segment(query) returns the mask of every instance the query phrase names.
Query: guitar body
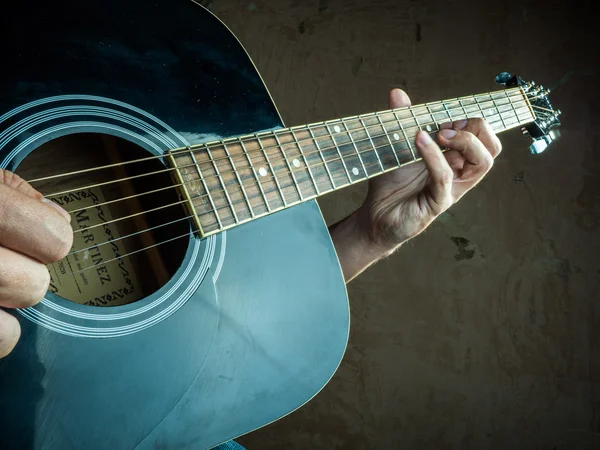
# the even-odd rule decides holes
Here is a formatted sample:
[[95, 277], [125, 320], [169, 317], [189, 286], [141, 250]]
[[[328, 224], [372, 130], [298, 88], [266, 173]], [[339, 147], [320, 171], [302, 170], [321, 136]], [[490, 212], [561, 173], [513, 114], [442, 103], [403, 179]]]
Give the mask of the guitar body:
[[[12, 355], [0, 361], [0, 449], [207, 449], [275, 421], [309, 401], [331, 378], [343, 357], [349, 333], [349, 310], [344, 281], [328, 231], [316, 202], [310, 201], [203, 239], [198, 238], [189, 219], [178, 223], [182, 238], [169, 241], [167, 232], [155, 241], [157, 252], [144, 264], [120, 257], [129, 250], [112, 245], [115, 262], [95, 260], [91, 271], [77, 273], [77, 267], [51, 266], [53, 288], [37, 307], [11, 312], [20, 322], [23, 336]], [[0, 76], [0, 166], [29, 179], [75, 170], [73, 161], [79, 158], [84, 169], [97, 160], [116, 161], [112, 140], [119, 140], [119, 156], [134, 145], [141, 156], [159, 156], [171, 149], [284, 126], [255, 66], [231, 32], [207, 10], [189, 0], [144, 2], [140, 0], [89, 2], [71, 0], [10, 2], [0, 18], [4, 64]], [[84, 240], [100, 239], [103, 234], [132, 232], [105, 224], [84, 232], [85, 214], [95, 211], [100, 219], [110, 212], [98, 203], [98, 196], [112, 194], [92, 188], [55, 197], [66, 209], [87, 199], [91, 208], [74, 217], [73, 226]], [[163, 222], [183, 212], [172, 208], [158, 214]], [[43, 194], [66, 190], [59, 179], [54, 181]], [[74, 186], [84, 186], [98, 182], [84, 174]], [[157, 158], [152, 162], [165, 169], [167, 159]], [[135, 301], [125, 301], [132, 292], [138, 293]], [[52, 148], [53, 142], [62, 142], [62, 148]], [[76, 300], [63, 298], [63, 290]], [[123, 175], [108, 174], [111, 181]], [[157, 266], [167, 267], [157, 276]], [[144, 288], [160, 278], [155, 287]]]

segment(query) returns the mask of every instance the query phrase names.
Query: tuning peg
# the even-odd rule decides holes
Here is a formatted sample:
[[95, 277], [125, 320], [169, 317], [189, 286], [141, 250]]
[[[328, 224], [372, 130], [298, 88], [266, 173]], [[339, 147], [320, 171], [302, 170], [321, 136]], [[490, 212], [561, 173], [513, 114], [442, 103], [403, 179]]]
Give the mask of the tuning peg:
[[522, 127], [521, 130], [523, 135], [527, 135], [529, 134], [528, 130], [524, 127]]
[[529, 148], [531, 153], [535, 155], [542, 153], [548, 146], [548, 142], [545, 138], [541, 138], [536, 140], [531, 144]]
[[562, 111], [559, 109], [555, 111], [555, 115], [558, 116], [562, 114]]
[[511, 73], [507, 72], [502, 72], [495, 76], [495, 82], [500, 85], [506, 85], [507, 83], [513, 76]]

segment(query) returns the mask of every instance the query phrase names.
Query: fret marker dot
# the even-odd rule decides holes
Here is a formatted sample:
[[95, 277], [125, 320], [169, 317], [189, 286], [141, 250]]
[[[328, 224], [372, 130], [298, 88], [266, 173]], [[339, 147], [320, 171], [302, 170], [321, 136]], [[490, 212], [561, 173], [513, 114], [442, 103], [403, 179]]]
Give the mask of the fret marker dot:
[[334, 130], [337, 134], [338, 133], [341, 131], [341, 128], [337, 125], [334, 126]]
[[352, 171], [353, 175], [357, 176], [360, 173], [358, 168], [354, 167], [353, 169], [352, 167]]
[[394, 133], [393, 136], [393, 137], [395, 140], [399, 140], [400, 138], [399, 134], [398, 133]]
[[428, 126], [427, 124], [426, 129], [428, 132], [432, 131], [432, 128], [429, 124]]
[[268, 174], [267, 170], [263, 167], [262, 166], [259, 170], [259, 174], [264, 177]]
[[300, 167], [301, 164], [299, 160], [298, 159], [294, 159], [292, 162], [292, 164], [296, 167]]

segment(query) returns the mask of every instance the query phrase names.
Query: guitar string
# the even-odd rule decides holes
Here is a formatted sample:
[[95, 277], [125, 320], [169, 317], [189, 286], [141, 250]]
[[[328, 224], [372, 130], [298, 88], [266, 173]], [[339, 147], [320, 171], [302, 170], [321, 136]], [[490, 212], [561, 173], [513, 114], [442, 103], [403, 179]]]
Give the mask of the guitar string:
[[[352, 142], [337, 144], [335, 146], [324, 148], [310, 152], [304, 152], [298, 144], [298, 150], [299, 156], [306, 160], [306, 168], [297, 168], [299, 169], [296, 173], [300, 172], [303, 173], [311, 167], [315, 167], [314, 163], [311, 165], [305, 157], [313, 155], [321, 155], [324, 162], [329, 163], [338, 161], [342, 158], [335, 158], [330, 160], [324, 158], [325, 155], [321, 152], [328, 150], [333, 150], [348, 145], [352, 145]], [[187, 183], [180, 183], [175, 185], [171, 185], [154, 191], [146, 192], [140, 194], [122, 198], [94, 205], [95, 206], [100, 206], [125, 200], [144, 195], [185, 185]], [[235, 169], [202, 178], [205, 181], [214, 178], [218, 179], [220, 174], [228, 175], [229, 174], [234, 173], [241, 177], [245, 176], [240, 172], [243, 170], [252, 170], [253, 166], [248, 165], [248, 167], [239, 170]], [[289, 165], [289, 159], [284, 152], [285, 148], [281, 148], [282, 157], [273, 158], [273, 161], [277, 163], [284, 163], [284, 170], [286, 165]], [[246, 162], [245, 154], [240, 154], [238, 155], [231, 155], [229, 160], [233, 163], [237, 162], [234, 157], [238, 156], [242, 158], [242, 161]], [[234, 179], [224, 183], [224, 187], [238, 184], [243, 185], [243, 183], [236, 183], [236, 179]], [[384, 133], [386, 134], [372, 135], [369, 137], [372, 139], [383, 137], [389, 137], [390, 133]], [[220, 189], [214, 190], [211, 185], [210, 193], [224, 192], [226, 189]], [[517, 113], [514, 111], [509, 111], [519, 120], [520, 120], [519, 116], [526, 113]], [[354, 140], [354, 143], [360, 143], [369, 140], [369, 138], [364, 138], [366, 139]], [[373, 149], [369, 149], [356, 153], [359, 154], [364, 153], [382, 147], [376, 147]], [[293, 173], [290, 171], [281, 172], [282, 169], [276, 168], [283, 176], [283, 174]], [[72, 213], [87, 209], [86, 207], [67, 212]], [[415, 128], [421, 128], [417, 127], [404, 128], [404, 130], [412, 131]], [[488, 118], [502, 115], [500, 114], [488, 115]], [[396, 144], [408, 143], [408, 141], [404, 140], [403, 142], [399, 142]], [[266, 180], [275, 178], [272, 174]], [[514, 110], [525, 108], [525, 106], [516, 108]], [[402, 128], [397, 130], [391, 130], [394, 131], [402, 131]], [[295, 142], [288, 143], [296, 146]], [[217, 179], [217, 186], [221, 184]], [[506, 118], [507, 121], [515, 118]], [[319, 162], [318, 165], [323, 165], [323, 162]], [[46, 196], [47, 197], [55, 196], [51, 194]], [[187, 167], [189, 166], [180, 166], [180, 168]], [[504, 120], [503, 116], [500, 120]], [[355, 156], [353, 152], [351, 156]], [[255, 178], [251, 176], [250, 178]]]
[[[131, 237], [185, 220], [192, 218], [199, 214], [191, 214], [191, 215], [184, 217], [162, 224], [124, 236], [114, 239], [89, 247], [71, 252], [66, 256], [71, 256], [91, 249], [100, 247], [107, 244], [116, 242], [127, 239]], [[105, 264], [117, 260], [148, 249], [154, 246], [149, 246], [121, 256], [102, 263]], [[191, 233], [188, 232], [183, 235], [177, 237], [157, 244], [160, 245], [189, 235]], [[201, 215], [216, 213], [213, 209], [200, 214]], [[71, 273], [77, 273], [86, 270], [94, 268], [93, 266]], [[379, 166], [376, 163], [367, 164], [370, 168]], [[277, 192], [277, 189], [272, 189], [266, 193], [268, 194]], [[240, 200], [231, 204], [234, 205], [245, 202], [244, 200]], [[334, 187], [335, 189], [345, 187], [352, 183], [346, 184], [348, 185]], [[216, 209], [229, 208], [229, 204]], [[291, 184], [284, 187], [284, 189], [295, 185]], [[499, 123], [502, 121], [498, 120], [492, 123]], [[104, 223], [99, 225], [104, 225]]]
[[[160, 242], [125, 254], [102, 262], [102, 267], [112, 262], [118, 261], [144, 251], [187, 237], [193, 236], [200, 232], [197, 230], [192, 230], [192, 231]], [[116, 239], [94, 246], [86, 248], [73, 253], [78, 253], [95, 248], [111, 243], [125, 239], [126, 237]], [[96, 265], [88, 267], [79, 270], [66, 273], [65, 275], [73, 275], [90, 270], [94, 269], [98, 266]], [[178, 221], [193, 217], [193, 215], [186, 218], [179, 219]], [[276, 192], [273, 190], [269, 192]], [[145, 232], [150, 230], [144, 230]], [[136, 233], [138, 234], [142, 232]]]
[[[492, 93], [482, 94], [471, 97], [467, 96], [458, 98], [454, 100], [445, 100], [406, 107], [391, 109], [384, 111], [366, 114], [359, 116], [354, 116], [306, 125], [307, 129], [313, 126], [326, 126], [327, 123], [342, 122], [359, 117], [366, 117], [371, 115], [392, 114], [404, 110], [410, 110], [422, 107], [425, 108], [431, 105], [444, 104], [445, 102], [452, 103], [458, 102], [460, 104], [462, 99], [475, 99], [476, 104], [486, 103], [508, 98], [519, 97], [523, 97], [521, 88], [514, 88], [503, 91], [497, 91]], [[28, 181], [30, 184], [48, 180], [58, 178], [92, 172], [129, 164], [138, 163], [161, 158], [165, 155], [154, 155], [156, 156], [145, 157], [140, 159], [96, 167], [34, 179]], [[192, 147], [201, 147], [207, 144], [198, 144], [193, 146], [187, 151], [181, 151], [181, 154], [186, 153], [191, 153], [203, 150], [200, 148], [196, 150]], [[493, 99], [491, 94], [499, 94], [504, 92], [505, 96], [500, 99]], [[490, 95], [490, 99], [483, 102], [478, 102], [477, 97], [480, 97]], [[239, 137], [253, 139], [263, 133], [253, 134]], [[281, 130], [275, 130], [275, 133], [283, 133], [290, 129], [283, 129]], [[237, 138], [230, 138], [219, 141], [214, 141], [222, 143], [227, 140]], [[505, 92], [511, 92], [510, 96]], [[473, 104], [465, 106], [475, 106]], [[521, 95], [512, 95], [518, 93]], [[464, 108], [464, 104], [460, 107]]]
[[[198, 214], [190, 214], [190, 215], [165, 223], [161, 224], [133, 233], [114, 239], [109, 240], [96, 245], [71, 252], [66, 257], [80, 253], [112, 243], [124, 240], [146, 232], [152, 231], [175, 223], [190, 219]], [[279, 192], [278, 188], [265, 191], [266, 195]], [[239, 200], [230, 204], [234, 206], [241, 203], [245, 203], [245, 200]], [[295, 186], [290, 184], [283, 186], [283, 190]], [[253, 178], [251, 175], [244, 179], [240, 180], [243, 182]], [[218, 210], [230, 207], [227, 205], [216, 208]], [[213, 213], [215, 210], [211, 210], [204, 213], [203, 214]], [[378, 165], [366, 163], [370, 167]], [[95, 205], [92, 207], [102, 206], [103, 204]], [[130, 254], [122, 256], [122, 258], [126, 257]], [[262, 196], [256, 195], [255, 197], [260, 197]], [[190, 235], [187, 232], [185, 236]], [[81, 209], [87, 209], [88, 207]]]
[[147, 191], [139, 194], [131, 195], [126, 197], [120, 198], [113, 200], [76, 209], [68, 212], [70, 214], [74, 214], [85, 210], [90, 208], [95, 207], [103, 206], [119, 202], [148, 195], [167, 190], [183, 186], [183, 183], [178, 183], [161, 188], [150, 191]]
[[[233, 140], [232, 144], [238, 143], [251, 142], [255, 139], [259, 141], [261, 133], [257, 134], [244, 136], [237, 138], [228, 138], [223, 140], [193, 145], [187, 150], [178, 150], [176, 155], [195, 154], [210, 149], [211, 146], [226, 147], [228, 141]], [[30, 180], [28, 181], [30, 184], [57, 178], [82, 174], [135, 163], [164, 158], [166, 154], [162, 154], [130, 161], [125, 161], [118, 163], [102, 166]], [[465, 110], [465, 107], [478, 106], [481, 111], [481, 104], [493, 103], [493, 108], [499, 109], [495, 99], [479, 102], [477, 98], [488, 94], [482, 94], [478, 96], [474, 96], [476, 104], [464, 105], [460, 104], [458, 108], [447, 108], [443, 111], [431, 112], [429, 105], [436, 105], [444, 102], [435, 102], [408, 107], [408, 109], [427, 108], [430, 112], [425, 114], [417, 115], [413, 113], [412, 117], [396, 120], [397, 123], [403, 120], [411, 120], [426, 116], [434, 117], [434, 115], [450, 110], [461, 109]], [[317, 126], [326, 127], [338, 122], [345, 125], [345, 121], [354, 120], [358, 118], [374, 115], [392, 114], [406, 108], [398, 108], [385, 111], [327, 121], [304, 126], [309, 130]], [[289, 127], [288, 129], [276, 130], [270, 133], [275, 138], [278, 134], [293, 133]], [[170, 168], [165, 170], [143, 174], [145, 176], [163, 172], [175, 170], [175, 168]], [[532, 104], [528, 104], [532, 108], [541, 109], [547, 111], [554, 112], [553, 110], [549, 110]], [[517, 97], [523, 97], [520, 95], [507, 95], [499, 100]], [[543, 93], [538, 96], [528, 96], [527, 99], [532, 100], [543, 96]], [[131, 177], [120, 180], [113, 180], [114, 183], [131, 179], [137, 177]], [[264, 151], [274, 148], [281, 148], [278, 146], [264, 147]], [[223, 158], [214, 159], [215, 162], [221, 160], [229, 159], [232, 157], [228, 156]], [[314, 140], [309, 138], [297, 141], [297, 143]], [[515, 102], [509, 102], [498, 105], [501, 106], [510, 104], [514, 106]], [[67, 191], [50, 195], [59, 195], [68, 193], [74, 191]], [[262, 150], [258, 149], [247, 153], [259, 152]], [[211, 160], [200, 164], [212, 164]], [[457, 99], [450, 102], [461, 102], [461, 99]], [[394, 121], [383, 122], [379, 121], [383, 124], [394, 122]], [[364, 128], [369, 128], [375, 126], [380, 126], [377, 124]], [[80, 190], [85, 188], [75, 189]]]
[[[281, 150], [281, 146], [275, 145], [244, 152], [233, 156], [229, 155], [223, 158], [212, 159], [198, 163], [197, 161], [191, 164], [175, 167], [170, 167], [152, 172], [132, 176], [86, 186], [59, 192], [46, 195], [49, 197], [59, 196], [82, 190], [98, 187], [153, 175], [161, 173], [170, 172], [189, 167], [199, 167], [203, 165], [213, 165], [215, 162], [230, 159], [237, 156], [242, 157], [255, 153], [262, 153], [264, 150], [277, 149]], [[353, 132], [368, 132], [368, 128], [381, 127], [385, 131], [385, 124], [396, 123], [400, 125], [399, 129], [393, 131], [401, 131], [404, 121], [418, 123], [417, 118], [427, 116], [434, 117], [433, 113], [431, 114], [414, 115], [410, 117], [398, 120], [398, 119], [385, 122], [381, 121], [377, 124], [371, 125], [362, 129], [340, 131], [338, 134], [347, 134], [351, 137]], [[318, 138], [332, 139], [334, 143], [334, 147], [329, 147], [321, 150], [335, 149], [335, 141], [332, 136], [319, 136], [315, 139], [304, 139], [296, 140], [300, 150], [301, 148], [300, 143], [310, 141], [318, 143]], [[210, 151], [210, 147], [206, 146], [207, 148], [198, 150], [173, 154], [176, 156], [187, 153], [195, 154], [205, 150]], [[515, 103], [525, 103], [525, 100], [520, 100], [516, 102], [509, 102], [499, 106], [506, 106], [511, 105], [515, 110]], [[513, 110], [504, 111], [500, 111], [496, 105], [499, 116], [503, 113], [511, 113]], [[464, 106], [452, 109], [457, 110], [462, 109], [464, 114], [467, 114]], [[484, 113], [480, 105], [467, 105], [467, 107], [472, 106], [477, 106], [480, 112]], [[244, 141], [240, 139], [237, 140], [243, 145], [244, 142], [254, 142], [251, 140]], [[362, 142], [369, 139], [362, 139], [355, 142]], [[271, 136], [276, 137], [277, 133], [273, 132]], [[372, 137], [380, 137], [386, 134], [382, 134]], [[451, 115], [448, 111], [444, 111], [447, 114]], [[288, 145], [296, 142], [289, 142]], [[223, 144], [224, 149], [227, 144]], [[439, 110], [438, 114], [443, 112]], [[436, 123], [435, 120], [430, 123]], [[283, 132], [278, 133], [283, 135]], [[423, 125], [427, 125], [425, 122]]]
[[[112, 223], [117, 222], [139, 216], [140, 215], [157, 211], [186, 203], [190, 200], [195, 200], [206, 197], [210, 197], [212, 199], [211, 194], [219, 192], [224, 192], [228, 195], [225, 184], [224, 189], [212, 190], [206, 194], [194, 196], [187, 199], [172, 203], [148, 210], [143, 211], [116, 219], [108, 221], [77, 230], [73, 233], [84, 232], [82, 231], [87, 230]], [[365, 150], [360, 152], [355, 152], [359, 155], [369, 152], [375, 151], [379, 148], [384, 148], [391, 147], [393, 152], [397, 158], [397, 153], [393, 146], [389, 146], [388, 143], [380, 146], [375, 146], [374, 148]], [[343, 160], [343, 158], [333, 158], [333, 159], [316, 164], [311, 167], [325, 166], [327, 162], [330, 163]], [[283, 194], [285, 189], [285, 186], [283, 189], [279, 189], [284, 206], [286, 202]], [[295, 186], [299, 197], [302, 198], [300, 195], [300, 190], [297, 184], [296, 185], [292, 184], [292, 185], [286, 187], [293, 187]], [[269, 178], [276, 180], [277, 174], [272, 174]], [[348, 172], [347, 175], [348, 180], [352, 185], [352, 181]], [[289, 174], [293, 173], [293, 170], [289, 171], [286, 171], [285, 174]], [[437, 130], [427, 133], [430, 135], [434, 134]], [[303, 174], [305, 169], [300, 169]], [[208, 211], [205, 213], [210, 213], [214, 211]], [[217, 214], [215, 210], [215, 216], [217, 216], [218, 212]], [[283, 169], [285, 171], [285, 164]], [[298, 173], [299, 169], [295, 172]], [[221, 183], [217, 183], [217, 187], [218, 185]], [[226, 204], [225, 207], [229, 207]], [[234, 211], [233, 207], [231, 211]], [[505, 122], [502, 120], [503, 124]], [[200, 215], [204, 215], [204, 213]], [[383, 170], [383, 164], [382, 167]]]
[[[192, 230], [192, 231], [170, 239], [142, 248], [103, 262], [102, 265], [105, 265], [115, 261], [124, 259], [133, 255], [170, 242], [188, 237], [193, 236], [200, 232], [197, 230]], [[128, 238], [135, 234], [139, 234], [154, 229], [194, 217], [194, 215], [190, 215], [190, 216], [178, 219], [169, 223], [160, 225], [147, 230], [143, 230], [134, 234], [109, 241], [87, 249], [78, 250], [77, 253], [96, 247]], [[68, 273], [67, 275], [72, 275], [89, 270], [94, 269], [96, 266], [89, 267]], [[275, 192], [277, 190], [272, 190], [267, 193]], [[227, 205], [221, 208], [229, 207]], [[209, 211], [204, 214], [210, 213]]]
[[[202, 165], [212, 165], [217, 159], [213, 159], [204, 162], [174, 167], [167, 168], [151, 172], [109, 181], [80, 187], [63, 191], [47, 194], [46, 197], [55, 197], [75, 192], [122, 182], [162, 173], [176, 171], [174, 170], [190, 167], [196, 167]], [[411, 123], [415, 122], [418, 126], [407, 127], [403, 129], [411, 131], [415, 128], [421, 129], [419, 125], [423, 126], [438, 123], [435, 121], [428, 123], [419, 124], [417, 119], [426, 116], [434, 117], [433, 114], [423, 114], [423, 115], [397, 120], [393, 120], [372, 125], [359, 129], [347, 131], [340, 131], [339, 135], [348, 135], [352, 140], [353, 131], [368, 133], [368, 128], [378, 127], [387, 132], [382, 134], [370, 137], [373, 138], [387, 136], [388, 134], [384, 125], [395, 123], [399, 124], [400, 128], [392, 131], [402, 131], [403, 127], [403, 121], [408, 121]], [[233, 160], [232, 158], [236, 156], [244, 158], [247, 155], [254, 153], [261, 153], [265, 150], [272, 149], [277, 149], [282, 150], [282, 146], [276, 146], [265, 147], [255, 150], [249, 151], [231, 156], [231, 155], [224, 158], [219, 158], [218, 160]], [[332, 139], [334, 146], [320, 149], [321, 151], [335, 149], [337, 146], [332, 136], [318, 136], [317, 138], [311, 139], [297, 140], [298, 146], [302, 154], [300, 142], [313, 141], [318, 143], [319, 138]], [[507, 111], [501, 111], [496, 107], [498, 113], [492, 115], [498, 115], [514, 113], [515, 105], [514, 103], [509, 103], [513, 108]], [[456, 109], [462, 109], [464, 114], [468, 116], [464, 106]], [[370, 139], [366, 138], [364, 139], [357, 140], [354, 142], [363, 142]], [[218, 177], [217, 174], [210, 177], [204, 178], [205, 180], [212, 177]], [[460, 114], [455, 119], [460, 121], [461, 114]], [[479, 111], [485, 116], [480, 106], [479, 107]], [[285, 144], [292, 144], [297, 145], [294, 141]], [[305, 154], [319, 153], [318, 151], [316, 152], [309, 152]], [[525, 102], [524, 99], [515, 103]], [[447, 111], [443, 111], [447, 114], [451, 115]], [[469, 106], [477, 106], [475, 105], [466, 105]], [[522, 108], [525, 106], [521, 106], [518, 108]], [[228, 171], [233, 173], [236, 171]]]
[[[95, 184], [53, 193], [45, 195], [51, 197], [59, 196], [79, 191], [135, 179], [150, 176], [161, 173], [172, 172], [176, 170], [191, 167], [195, 167], [201, 165], [212, 165], [214, 161], [227, 160], [231, 160], [231, 156], [207, 161], [198, 164], [197, 162], [181, 166], [167, 168], [151, 172]], [[417, 128], [419, 128], [417, 119], [420, 117], [429, 116], [433, 117], [433, 114], [421, 114], [423, 115], [401, 119], [392, 120], [385, 122], [381, 122], [383, 125], [392, 123], [396, 123], [400, 124], [400, 128], [394, 131], [401, 131], [404, 120], [417, 123]], [[273, 146], [265, 147], [254, 150], [244, 152], [233, 156], [243, 156], [255, 153], [262, 153], [263, 150], [278, 149], [282, 147], [275, 145]], [[315, 139], [310, 139], [298, 140], [298, 146], [300, 142], [314, 141], [318, 142], [318, 138], [333, 139], [333, 136], [319, 136]], [[378, 126], [385, 130], [383, 126], [378, 123], [370, 126], [354, 130], [360, 132]], [[347, 134], [351, 136], [353, 130], [345, 131], [340, 130], [340, 134]], [[510, 102], [499, 106], [512, 105], [514, 110], [514, 103]], [[464, 106], [455, 109], [462, 109], [464, 114], [467, 114]], [[468, 105], [466, 106], [479, 106], [479, 112], [484, 112], [479, 105]], [[335, 149], [336, 146], [322, 149], [320, 150], [326, 150]], [[355, 141], [360, 142], [368, 140], [368, 138]], [[379, 137], [384, 136], [387, 134], [381, 134], [373, 137]], [[511, 113], [512, 109], [504, 112], [505, 113]], [[200, 152], [203, 150], [197, 150], [190, 153]], [[525, 102], [525, 100], [520, 100], [516, 103]], [[416, 127], [406, 128], [410, 130]], [[499, 112], [499, 116], [503, 112]], [[244, 141], [239, 140], [243, 144]], [[251, 140], [245, 142], [252, 142]], [[208, 151], [211, 149], [207, 147]], [[428, 125], [424, 123], [422, 125]], [[179, 156], [177, 153], [175, 156]], [[217, 175], [212, 176], [216, 177]]]
[[[143, 214], [154, 212], [186, 203], [190, 200], [197, 200], [205, 197], [209, 197], [214, 193], [226, 192], [226, 184], [223, 189], [212, 190], [205, 194], [191, 197], [187, 199], [165, 205], [126, 216], [94, 225], [74, 231], [75, 234], [87, 230], [139, 216]], [[357, 152], [357, 156], [364, 153], [376, 151], [377, 149], [390, 147], [393, 149], [393, 153], [397, 155], [396, 150], [388, 144], [374, 147], [363, 151]], [[285, 189], [290, 187], [294, 188], [295, 186], [298, 193], [299, 198], [302, 198], [299, 194], [300, 190], [297, 184], [292, 184], [280, 189], [275, 190], [280, 192], [284, 206], [286, 202], [283, 194]], [[311, 166], [312, 167], [326, 166], [327, 163], [331, 163], [339, 161], [343, 161], [343, 158], [334, 158]], [[216, 217], [218, 216], [217, 209], [229, 208], [229, 205], [234, 203], [230, 202], [228, 204], [222, 207], [206, 211], [198, 215], [203, 215], [211, 213], [214, 213]], [[344, 178], [348, 178], [349, 184], [353, 184], [348, 172]], [[268, 178], [275, 180], [277, 174], [272, 175]], [[289, 171], [286, 170], [284, 174], [290, 174], [294, 172], [293, 170]], [[300, 173], [300, 169], [304, 174], [304, 169], [299, 168], [295, 173]], [[427, 134], [431, 135], [435, 133], [439, 130], [435, 130]], [[494, 123], [502, 121], [504, 124], [504, 120], [501, 119], [492, 123]], [[261, 197], [260, 194], [254, 197]], [[399, 167], [397, 166], [393, 166], [392, 168]], [[98, 206], [97, 204], [90, 207]], [[282, 176], [283, 172], [279, 172]], [[235, 180], [233, 184], [237, 184]], [[244, 198], [241, 202], [245, 202]], [[218, 182], [217, 186], [221, 184]], [[336, 190], [335, 186], [332, 187]], [[282, 158], [281, 161], [285, 161]], [[231, 208], [233, 212], [235, 210]], [[283, 170], [285, 170], [285, 165]]]
[[[102, 266], [106, 265], [112, 262], [114, 262], [150, 249], [181, 239], [192, 236], [195, 236], [200, 230], [192, 230], [192, 231], [160, 242], [125, 254], [102, 262]], [[79, 270], [70, 272], [64, 275], [73, 275], [93, 269], [97, 267], [96, 265], [88, 267]], [[103, 245], [108, 243], [113, 242], [124, 239], [124, 237], [104, 243]], [[100, 246], [101, 245], [90, 247], [86, 250]], [[209, 211], [200, 215], [211, 213], [213, 211]], [[343, 186], [339, 186], [339, 188], [347, 186], [353, 183], [349, 183], [348, 185]], [[278, 190], [275, 189], [269, 192], [274, 192]], [[221, 208], [230, 207], [227, 205]], [[86, 249], [78, 251], [79, 252], [83, 251]], [[417, 159], [412, 162], [418, 161]], [[377, 166], [376, 162], [374, 165]], [[189, 217], [193, 217], [193, 215]], [[497, 123], [498, 121], [494, 122]]]

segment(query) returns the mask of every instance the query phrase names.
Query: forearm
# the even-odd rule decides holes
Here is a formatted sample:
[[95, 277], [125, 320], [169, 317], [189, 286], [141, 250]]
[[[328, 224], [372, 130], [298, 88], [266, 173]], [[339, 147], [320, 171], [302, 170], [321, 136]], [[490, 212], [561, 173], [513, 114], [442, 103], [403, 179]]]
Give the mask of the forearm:
[[346, 283], [348, 283], [371, 265], [383, 258], [391, 254], [398, 246], [390, 247], [386, 248], [376, 244], [370, 239], [370, 235], [365, 229], [365, 225], [360, 216], [360, 209], [348, 217], [330, 227], [329, 230], [339, 259]]

